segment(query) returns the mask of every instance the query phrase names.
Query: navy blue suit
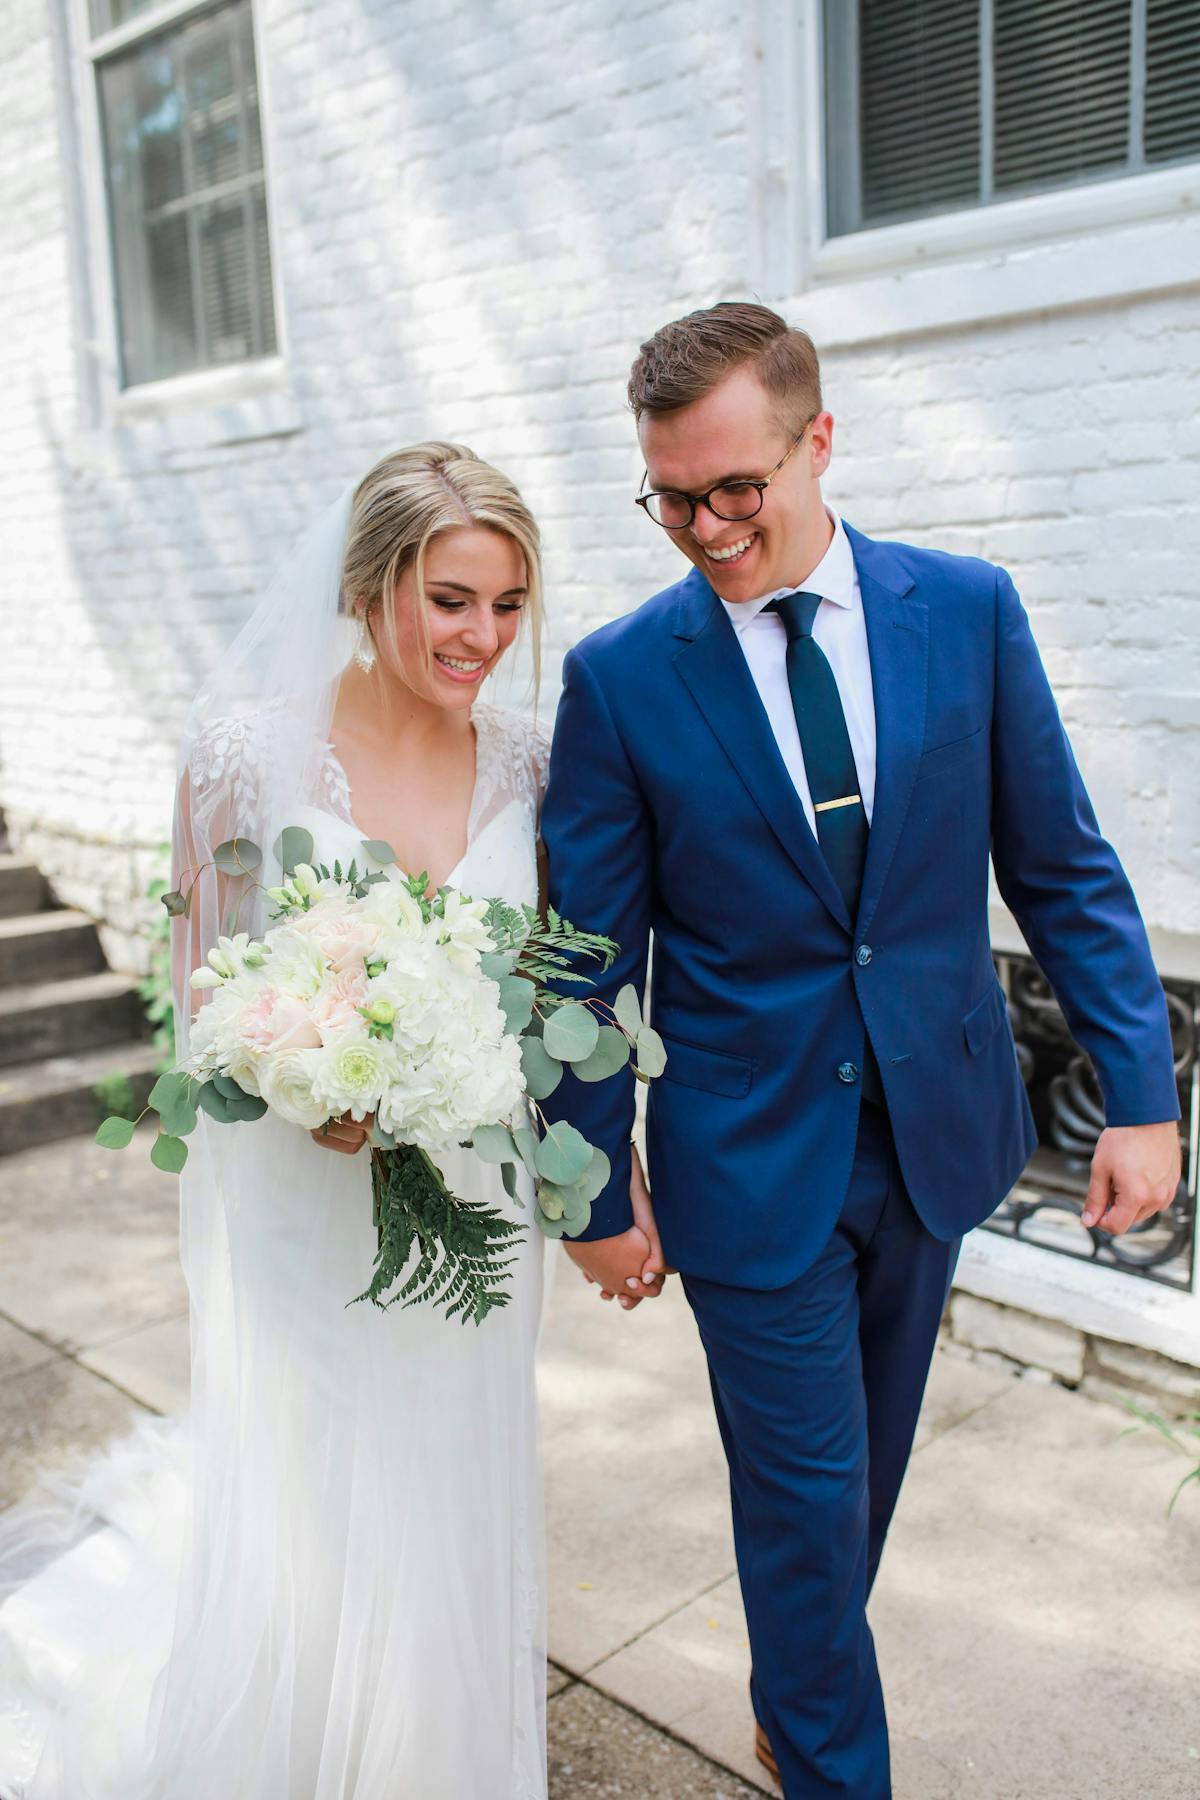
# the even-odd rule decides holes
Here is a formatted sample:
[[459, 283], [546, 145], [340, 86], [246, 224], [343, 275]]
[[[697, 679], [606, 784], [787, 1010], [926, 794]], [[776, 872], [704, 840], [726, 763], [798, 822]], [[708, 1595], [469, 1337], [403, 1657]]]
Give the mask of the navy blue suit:
[[[803, 813], [724, 607], [697, 570], [568, 654], [543, 819], [553, 905], [622, 945], [600, 992], [643, 983], [653, 933], [652, 1016], [670, 1060], [649, 1098], [649, 1175], [666, 1257], [680, 1269], [706, 1347], [731, 1473], [739, 1561], [756, 1663], [755, 1705], [779, 1756], [788, 1797], [842, 1794], [870, 1800], [889, 1792], [881, 1700], [863, 1608], [906, 1460], [958, 1239], [997, 1207], [1030, 1156], [1035, 1136], [988, 942], [988, 853], [1003, 894], [1097, 1071], [1111, 1125], [1174, 1119], [1178, 1111], [1165, 1004], [1130, 885], [1097, 824], [1010, 577], [982, 561], [870, 540], [848, 528], [865, 612], [877, 727], [876, 797], [857, 917], [852, 920]], [[547, 1105], [607, 1150], [614, 1168], [585, 1236], [606, 1237], [627, 1228], [632, 1078], [583, 1085], [568, 1076]], [[868, 1036], [881, 1073], [886, 1109], [862, 1105], [860, 1075]]]

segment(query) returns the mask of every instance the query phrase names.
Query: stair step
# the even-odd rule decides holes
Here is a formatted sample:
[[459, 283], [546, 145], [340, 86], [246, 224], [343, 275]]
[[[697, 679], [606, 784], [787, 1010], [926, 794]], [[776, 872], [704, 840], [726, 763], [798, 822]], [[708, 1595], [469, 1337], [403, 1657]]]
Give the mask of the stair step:
[[48, 888], [44, 877], [35, 864], [20, 856], [10, 853], [0, 853], [0, 918], [37, 912], [47, 906], [49, 899]]
[[104, 968], [104, 956], [96, 928], [89, 916], [81, 912], [64, 909], [0, 918], [0, 988], [91, 973]]
[[157, 1054], [151, 1044], [136, 1041], [82, 1054], [56, 1057], [0, 1072], [0, 1155], [81, 1133], [92, 1133], [103, 1118], [115, 1109], [112, 1097], [101, 1099], [96, 1092], [97, 1085], [123, 1076], [129, 1081], [136, 1106], [142, 1107], [157, 1075]]
[[46, 1058], [77, 1055], [91, 1049], [144, 1037], [149, 1032], [136, 980], [106, 971], [68, 979], [0, 990], [0, 1066], [39, 1061]]

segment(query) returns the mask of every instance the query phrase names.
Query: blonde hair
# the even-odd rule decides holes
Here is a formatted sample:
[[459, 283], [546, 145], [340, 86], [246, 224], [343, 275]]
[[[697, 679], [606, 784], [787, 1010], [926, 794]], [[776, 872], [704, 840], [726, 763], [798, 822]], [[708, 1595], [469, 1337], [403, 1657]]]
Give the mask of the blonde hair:
[[390, 453], [372, 468], [355, 489], [343, 569], [343, 604], [349, 609], [362, 600], [365, 616], [382, 615], [383, 630], [395, 661], [401, 666], [395, 611], [397, 583], [410, 567], [414, 570], [418, 626], [427, 659], [432, 657], [424, 579], [425, 558], [431, 541], [445, 531], [472, 526], [493, 529], [515, 542], [525, 560], [527, 594], [521, 628], [528, 620], [536, 697], [541, 673], [542, 588], [540, 534], [532, 514], [511, 480], [464, 446], [443, 442], [427, 442]]

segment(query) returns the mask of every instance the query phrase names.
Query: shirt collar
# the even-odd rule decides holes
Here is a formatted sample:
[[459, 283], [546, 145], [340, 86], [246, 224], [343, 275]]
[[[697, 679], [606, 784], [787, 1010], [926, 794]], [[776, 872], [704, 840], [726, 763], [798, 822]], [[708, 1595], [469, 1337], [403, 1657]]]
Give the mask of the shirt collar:
[[[833, 527], [833, 537], [823, 557], [802, 585], [802, 591], [819, 593], [822, 598], [846, 609], [852, 609], [857, 601], [857, 576], [850, 543], [839, 515], [827, 505], [826, 512]], [[798, 590], [793, 586], [778, 589], [749, 601], [737, 603], [721, 602], [736, 631], [744, 630], [775, 598]]]

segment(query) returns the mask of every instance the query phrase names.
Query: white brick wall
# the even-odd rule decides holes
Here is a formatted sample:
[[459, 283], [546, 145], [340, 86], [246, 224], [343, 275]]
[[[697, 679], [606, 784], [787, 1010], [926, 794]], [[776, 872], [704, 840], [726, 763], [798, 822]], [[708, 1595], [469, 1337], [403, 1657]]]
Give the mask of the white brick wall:
[[[550, 12], [518, 0], [494, 4], [259, 0], [268, 160], [291, 399], [299, 428], [282, 435], [152, 453], [144, 431], [96, 429], [89, 396], [83, 244], [71, 172], [79, 128], [58, 101], [62, 70], [85, 80], [77, 48], [54, 53], [62, 0], [0, 0], [0, 295], [5, 478], [0, 487], [5, 654], [0, 665], [0, 797], [16, 839], [39, 859], [64, 896], [105, 918], [117, 959], [132, 959], [139, 896], [169, 816], [175, 736], [188, 694], [305, 515], [388, 448], [429, 434], [462, 438], [516, 476], [546, 529], [551, 620], [550, 697], [560, 651], [584, 630], [636, 602], [682, 566], [629, 502], [640, 469], [622, 391], [638, 341], [667, 316], [750, 287], [754, 190], [741, 53], [716, 0], [566, 0]], [[865, 529], [989, 555], [1009, 565], [1029, 604], [1088, 779], [1154, 924], [1200, 934], [1195, 871], [1200, 610], [1191, 573], [1200, 561], [1196, 481], [1200, 458], [1200, 307], [1180, 294], [845, 350], [826, 358], [827, 398], [839, 422], [830, 498]]]

